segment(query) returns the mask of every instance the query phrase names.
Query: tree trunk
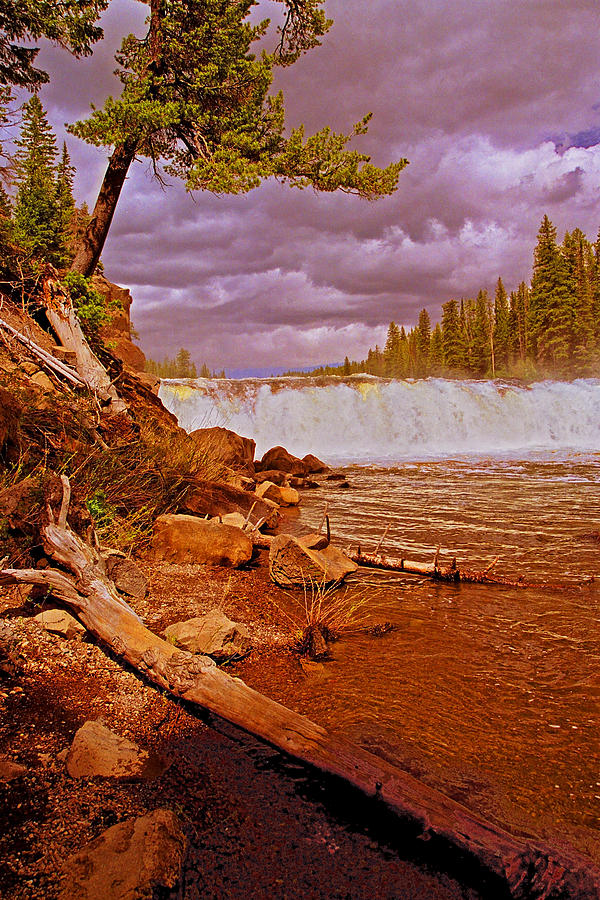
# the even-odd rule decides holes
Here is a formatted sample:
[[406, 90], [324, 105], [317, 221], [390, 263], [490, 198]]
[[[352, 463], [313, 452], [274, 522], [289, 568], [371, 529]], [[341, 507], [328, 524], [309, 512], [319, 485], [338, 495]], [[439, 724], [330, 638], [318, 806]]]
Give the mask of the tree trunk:
[[110, 159], [90, 221], [78, 247], [70, 269], [87, 277], [92, 275], [102, 252], [122, 188], [130, 166], [135, 157], [137, 142], [131, 138], [115, 147]]
[[199, 705], [324, 773], [339, 777], [396, 814], [403, 823], [426, 839], [434, 839], [438, 851], [462, 855], [503, 881], [514, 898], [538, 898], [542, 900], [558, 897], [586, 900], [600, 896], [600, 872], [593, 862], [571, 851], [557, 852], [528, 839], [515, 837], [393, 765], [268, 698], [221, 671], [210, 658], [180, 651], [148, 630], [129, 606], [118, 596], [98, 552], [75, 535], [66, 522], [71, 485], [63, 475], [64, 496], [57, 522], [51, 512], [41, 535], [47, 555], [69, 570], [72, 577], [56, 569], [34, 570], [0, 570], [0, 585], [23, 583], [43, 584], [77, 614], [87, 629], [151, 681], [192, 704]]
[[86, 385], [102, 402], [110, 404], [111, 412], [121, 412], [127, 409], [127, 404], [119, 396], [106, 370], [92, 351], [83, 333], [71, 300], [59, 282], [55, 270], [51, 270], [49, 275], [44, 278], [43, 285], [44, 304], [47, 318], [63, 347], [75, 353], [77, 372]]

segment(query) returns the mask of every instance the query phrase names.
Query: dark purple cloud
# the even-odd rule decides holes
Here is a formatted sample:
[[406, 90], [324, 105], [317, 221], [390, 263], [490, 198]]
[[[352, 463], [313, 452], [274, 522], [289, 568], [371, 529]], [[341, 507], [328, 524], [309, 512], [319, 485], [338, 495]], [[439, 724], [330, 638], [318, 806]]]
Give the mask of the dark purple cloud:
[[[599, 32], [596, 0], [418, 0], [328, 0], [327, 9], [336, 22], [320, 48], [277, 76], [276, 87], [285, 89], [290, 125], [303, 121], [310, 131], [327, 124], [346, 130], [370, 110], [374, 115], [369, 134], [358, 143], [379, 165], [404, 155], [411, 160], [395, 196], [371, 205], [343, 195], [323, 196], [270, 183], [244, 197], [189, 196], [176, 182], [165, 190], [152, 180], [145, 162], [137, 163], [127, 181], [103, 258], [108, 276], [132, 288], [134, 319], [144, 351], [156, 357], [188, 346], [198, 362], [206, 361], [211, 367], [296, 366], [365, 355], [369, 345], [383, 342], [390, 319], [411, 326], [424, 305], [434, 320], [449, 297], [475, 294], [481, 286], [492, 290], [500, 274], [509, 289], [530, 276], [532, 252], [540, 219], [547, 212], [561, 232], [579, 226], [595, 239], [599, 224], [600, 140]], [[111, 55], [121, 33], [141, 28], [145, 7], [133, 0], [113, 0], [106, 21], [107, 38], [92, 59], [80, 64], [55, 50], [43, 51], [54, 78], [41, 95], [57, 128], [119, 88], [112, 76]], [[107, 154], [70, 139], [80, 197], [92, 204]], [[258, 13], [280, 15], [281, 5], [261, 0]]]

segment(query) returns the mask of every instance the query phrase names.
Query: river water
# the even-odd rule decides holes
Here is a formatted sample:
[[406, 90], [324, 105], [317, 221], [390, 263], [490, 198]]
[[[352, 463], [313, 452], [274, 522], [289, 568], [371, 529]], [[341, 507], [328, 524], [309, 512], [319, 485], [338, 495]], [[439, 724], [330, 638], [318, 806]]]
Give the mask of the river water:
[[336, 543], [373, 550], [386, 526], [390, 526], [382, 552], [431, 562], [438, 545], [442, 564], [456, 556], [459, 566], [481, 570], [499, 556], [495, 571], [508, 577], [563, 585], [556, 588], [437, 584], [417, 577], [361, 570], [349, 586], [349, 597], [365, 596], [364, 622], [392, 622], [395, 630], [379, 638], [363, 633], [345, 634], [335, 645], [323, 673], [289, 689], [286, 701], [509, 829], [529, 833], [557, 845], [568, 844], [600, 860], [600, 583], [581, 583], [591, 575], [600, 576], [600, 382], [546, 383], [529, 388], [498, 383], [433, 381], [395, 384], [371, 379], [300, 383], [278, 379], [272, 381], [163, 383], [160, 394], [187, 429], [221, 423], [257, 441], [257, 456], [276, 443], [299, 455], [310, 451], [342, 467], [350, 488], [322, 480], [320, 489], [304, 492], [298, 518], [289, 520], [293, 528], [311, 529], [320, 522], [326, 502]]

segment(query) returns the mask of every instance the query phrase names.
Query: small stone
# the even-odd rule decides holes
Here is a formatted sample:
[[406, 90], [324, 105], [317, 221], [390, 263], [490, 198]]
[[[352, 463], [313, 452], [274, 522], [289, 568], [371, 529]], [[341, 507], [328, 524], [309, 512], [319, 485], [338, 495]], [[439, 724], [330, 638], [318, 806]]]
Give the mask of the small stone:
[[66, 759], [68, 774], [74, 778], [93, 776], [153, 779], [163, 772], [166, 764], [155, 755], [143, 750], [136, 744], [116, 734], [98, 721], [87, 721], [76, 733]]
[[223, 660], [246, 653], [251, 646], [247, 629], [242, 625], [233, 622], [219, 610], [213, 609], [204, 616], [173, 624], [165, 630], [165, 635], [168, 640], [172, 640], [177, 646], [194, 653], [206, 654], [217, 660]]
[[68, 640], [73, 639], [80, 639], [85, 635], [86, 631], [85, 627], [76, 619], [67, 612], [60, 609], [45, 609], [33, 618], [46, 630], [51, 633], [56, 634]]
[[23, 766], [10, 760], [0, 757], [0, 782], [9, 782], [17, 778], [26, 773], [27, 769]]
[[53, 393], [55, 390], [54, 384], [44, 372], [38, 371], [30, 377], [31, 382], [37, 385], [41, 389], [43, 393]]

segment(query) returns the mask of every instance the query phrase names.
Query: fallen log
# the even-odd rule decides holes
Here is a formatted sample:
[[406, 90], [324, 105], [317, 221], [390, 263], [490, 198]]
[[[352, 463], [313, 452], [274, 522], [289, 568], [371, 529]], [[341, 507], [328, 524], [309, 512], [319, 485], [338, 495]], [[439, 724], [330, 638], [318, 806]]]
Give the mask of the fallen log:
[[227, 676], [210, 658], [181, 651], [148, 630], [131, 608], [120, 598], [109, 579], [97, 546], [84, 543], [66, 523], [71, 486], [63, 475], [64, 495], [57, 519], [48, 508], [48, 523], [42, 527], [42, 543], [47, 556], [67, 569], [23, 570], [8, 568], [0, 570], [0, 585], [28, 583], [44, 585], [76, 614], [90, 632], [154, 684], [187, 701], [213, 713], [319, 771], [338, 777], [385, 807], [424, 839], [436, 839], [435, 846], [462, 855], [502, 880], [514, 898], [546, 900], [558, 897], [586, 900], [600, 897], [600, 870], [591, 861], [573, 852], [558, 852], [527, 839], [514, 836], [394, 766], [349, 741], [253, 690], [239, 679]]
[[[385, 556], [363, 552], [359, 546], [356, 552], [346, 551], [351, 560], [361, 567], [400, 572], [427, 577], [437, 581], [503, 585], [518, 588], [542, 588], [548, 590], [563, 590], [577, 585], [573, 584], [526, 581], [522, 575], [516, 580], [497, 575], [491, 574], [491, 570], [497, 564], [499, 557], [495, 558], [492, 563], [482, 570], [471, 570], [458, 567], [454, 558], [449, 566], [439, 566], [439, 549], [433, 563], [425, 563], [417, 561]], [[579, 582], [586, 583], [594, 578]]]
[[76, 370], [59, 360], [47, 351], [42, 348], [31, 339], [24, 335], [4, 320], [0, 318], [0, 327], [6, 330], [20, 342], [44, 365], [50, 369], [55, 373], [66, 379], [76, 386], [86, 386], [85, 382], [78, 374]]

